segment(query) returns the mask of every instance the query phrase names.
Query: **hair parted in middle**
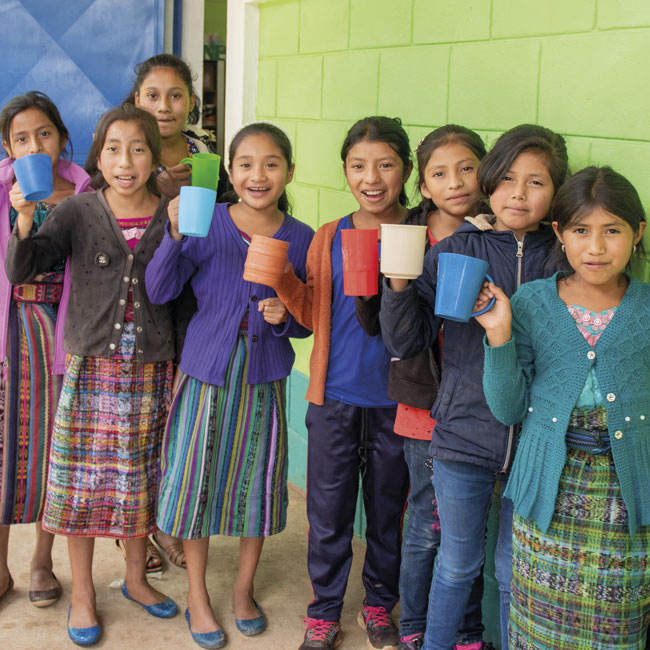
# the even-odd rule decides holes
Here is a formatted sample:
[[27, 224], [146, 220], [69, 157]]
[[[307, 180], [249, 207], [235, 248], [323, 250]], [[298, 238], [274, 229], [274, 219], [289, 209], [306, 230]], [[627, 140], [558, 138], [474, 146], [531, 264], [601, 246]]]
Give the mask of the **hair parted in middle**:
[[[341, 149], [341, 158], [344, 164], [351, 147], [364, 140], [372, 142], [383, 142], [387, 144], [397, 153], [403, 164], [404, 170], [410, 169], [412, 164], [409, 140], [399, 118], [391, 118], [383, 116], [370, 116], [357, 121], [348, 131]], [[399, 203], [405, 207], [408, 203], [408, 198], [403, 184], [399, 197]]]
[[[125, 103], [108, 111], [101, 116], [97, 124], [93, 138], [93, 142], [88, 155], [86, 169], [92, 175], [92, 186], [97, 189], [105, 188], [109, 185], [96, 165], [104, 146], [107, 132], [112, 124], [119, 121], [132, 122], [138, 122], [148, 146], [152, 153], [152, 162], [156, 167], [160, 165], [161, 145], [161, 138], [156, 119], [148, 112], [129, 103]], [[147, 189], [156, 195], [160, 195], [154, 171], [147, 181]]]

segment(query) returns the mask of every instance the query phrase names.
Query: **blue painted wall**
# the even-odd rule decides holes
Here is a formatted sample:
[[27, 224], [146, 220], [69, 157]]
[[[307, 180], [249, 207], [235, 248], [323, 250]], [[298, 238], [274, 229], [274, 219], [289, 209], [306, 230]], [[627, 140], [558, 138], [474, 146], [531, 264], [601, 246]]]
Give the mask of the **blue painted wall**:
[[0, 4], [0, 43], [2, 47], [2, 73], [0, 77], [0, 106], [14, 96], [30, 90], [41, 90], [54, 100], [71, 135], [75, 161], [83, 164], [92, 141], [92, 133], [101, 114], [124, 99], [131, 87], [134, 64], [163, 50], [164, 0], [67, 0], [60, 2], [53, 0], [3, 0]]

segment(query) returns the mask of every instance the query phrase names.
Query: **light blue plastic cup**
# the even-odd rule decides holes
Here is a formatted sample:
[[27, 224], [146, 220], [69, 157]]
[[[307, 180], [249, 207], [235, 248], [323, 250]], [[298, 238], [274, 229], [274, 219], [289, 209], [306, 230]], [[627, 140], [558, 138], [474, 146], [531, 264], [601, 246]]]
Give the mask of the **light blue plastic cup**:
[[485, 308], [476, 312], [472, 311], [482, 285], [485, 279], [494, 282], [487, 273], [489, 266], [488, 262], [469, 256], [451, 253], [440, 253], [438, 257], [438, 270], [435, 305], [435, 314], [444, 319], [461, 322], [468, 322], [470, 318], [484, 313], [492, 307], [495, 301], [494, 297]]
[[209, 231], [216, 202], [216, 191], [201, 187], [195, 186], [183, 186], [180, 191], [179, 214], [179, 232], [183, 235], [187, 235], [197, 237], [206, 237]]
[[28, 201], [39, 201], [48, 198], [53, 192], [53, 175], [52, 160], [48, 155], [42, 154], [30, 154], [14, 160], [13, 170], [24, 198]]

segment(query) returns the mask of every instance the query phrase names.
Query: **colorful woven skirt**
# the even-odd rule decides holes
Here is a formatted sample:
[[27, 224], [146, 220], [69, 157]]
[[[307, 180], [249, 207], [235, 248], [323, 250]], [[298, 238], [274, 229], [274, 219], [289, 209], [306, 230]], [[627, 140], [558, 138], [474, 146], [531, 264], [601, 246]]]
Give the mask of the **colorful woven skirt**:
[[51, 432], [61, 386], [61, 376], [52, 375], [56, 305], [11, 301], [7, 350], [7, 363], [0, 378], [0, 525], [35, 522], [41, 519], [44, 505]]
[[650, 623], [650, 526], [643, 526], [632, 538], [628, 528], [628, 518], [611, 454], [593, 454], [569, 447], [550, 528], [543, 534], [533, 522], [515, 515], [513, 529], [513, 578], [511, 591], [509, 650], [645, 650], [646, 632]]
[[246, 335], [240, 335], [229, 362], [223, 387], [207, 384], [183, 374], [178, 391], [173, 401], [161, 456], [162, 474], [158, 505], [157, 522], [160, 529], [169, 534], [186, 539], [193, 539], [218, 534], [249, 537], [265, 537], [279, 532], [285, 528], [288, 502], [287, 481], [287, 430], [285, 410], [285, 379], [254, 385], [247, 384], [248, 342]]
[[155, 528], [155, 504], [158, 480], [160, 447], [166, 419], [172, 376], [172, 361], [141, 364], [136, 359], [134, 323], [126, 322], [116, 353], [113, 357], [84, 357], [71, 355], [68, 359], [59, 405], [54, 425], [43, 527], [51, 532], [67, 536], [128, 538], [145, 536]]

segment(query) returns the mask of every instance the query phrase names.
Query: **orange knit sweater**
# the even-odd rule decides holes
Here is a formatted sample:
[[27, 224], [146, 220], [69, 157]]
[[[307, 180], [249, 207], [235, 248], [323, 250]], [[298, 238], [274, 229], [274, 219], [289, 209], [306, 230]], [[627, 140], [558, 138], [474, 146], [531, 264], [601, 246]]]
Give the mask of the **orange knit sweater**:
[[275, 289], [277, 294], [294, 318], [303, 326], [314, 332], [314, 343], [310, 361], [310, 376], [306, 399], [314, 404], [323, 405], [329, 355], [331, 330], [332, 281], [331, 247], [340, 219], [337, 219], [320, 227], [316, 233], [308, 250], [306, 265], [306, 284], [301, 281], [291, 269], [284, 274], [279, 284]]

